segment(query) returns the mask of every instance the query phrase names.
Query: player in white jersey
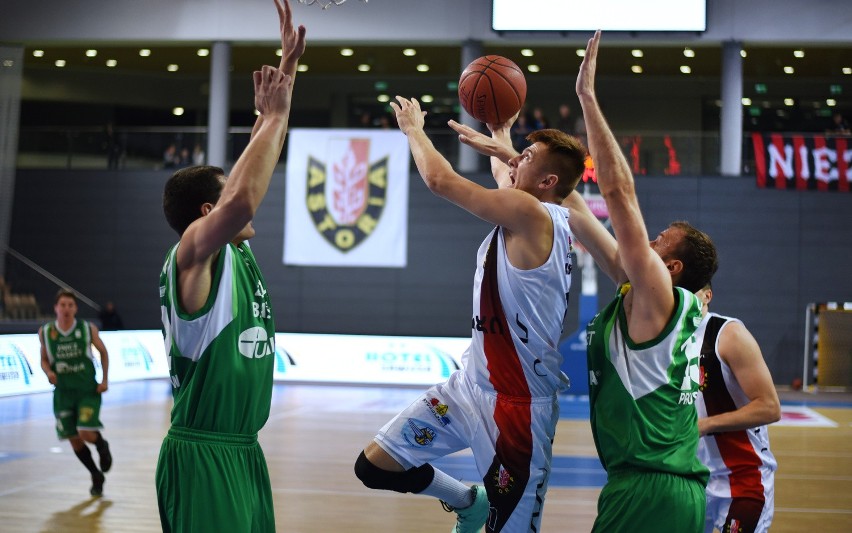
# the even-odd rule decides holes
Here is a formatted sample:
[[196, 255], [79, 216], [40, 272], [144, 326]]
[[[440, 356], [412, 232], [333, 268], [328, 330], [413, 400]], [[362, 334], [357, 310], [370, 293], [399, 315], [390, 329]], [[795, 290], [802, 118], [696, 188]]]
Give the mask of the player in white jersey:
[[774, 510], [774, 475], [777, 463], [769, 448], [767, 425], [780, 419], [779, 400], [769, 371], [756, 341], [740, 320], [708, 312], [708, 305], [712, 297], [712, 288], [708, 285], [696, 294], [704, 303], [704, 318], [695, 336], [703, 340], [700, 358], [700, 393], [697, 400], [700, 435], [698, 458], [710, 469], [710, 478], [706, 489], [707, 507], [705, 533], [711, 533], [715, 528], [724, 533], [766, 532], [771, 524]]
[[[560, 370], [561, 356], [557, 348], [567, 304], [571, 268], [568, 211], [558, 205], [576, 186], [584, 170], [585, 147], [576, 139], [556, 130], [540, 130], [527, 137], [532, 145], [519, 154], [506, 155], [495, 175], [499, 188], [490, 190], [460, 176], [434, 147], [423, 130], [424, 116], [417, 101], [398, 97], [393, 106], [401, 130], [406, 134], [419, 172], [432, 192], [497, 226], [479, 247], [474, 285], [471, 345], [462, 358], [462, 368], [451, 375], [447, 382], [435, 386], [382, 428], [355, 463], [355, 474], [370, 488], [425, 494], [439, 498], [457, 512], [456, 532], [493, 531], [538, 531], [547, 483], [558, 412], [557, 392], [567, 387], [567, 378]], [[429, 461], [471, 447], [483, 485], [470, 488], [430, 465]]]

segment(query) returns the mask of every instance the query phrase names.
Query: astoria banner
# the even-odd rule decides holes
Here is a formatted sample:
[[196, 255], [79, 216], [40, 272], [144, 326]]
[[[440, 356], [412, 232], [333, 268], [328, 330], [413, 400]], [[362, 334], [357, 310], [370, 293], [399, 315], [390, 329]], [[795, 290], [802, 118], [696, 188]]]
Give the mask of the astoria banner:
[[356, 267], [405, 267], [407, 258], [407, 217], [410, 155], [406, 137], [399, 131], [365, 130], [294, 129], [290, 132], [286, 171], [286, 195], [283, 263], [293, 265]]
[[753, 133], [752, 138], [754, 150], [755, 168], [758, 186], [764, 188], [831, 191], [849, 192], [852, 179], [852, 139], [845, 137], [836, 137], [817, 135], [789, 135]]

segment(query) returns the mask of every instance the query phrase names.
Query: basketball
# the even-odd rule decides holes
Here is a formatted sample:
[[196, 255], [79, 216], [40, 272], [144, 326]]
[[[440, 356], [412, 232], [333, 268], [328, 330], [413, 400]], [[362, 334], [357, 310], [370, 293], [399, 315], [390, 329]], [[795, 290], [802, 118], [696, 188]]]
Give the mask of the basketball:
[[461, 74], [458, 86], [459, 99], [462, 106], [471, 116], [482, 122], [495, 124], [504, 122], [516, 114], [521, 108], [525, 100], [527, 88], [524, 74], [519, 66], [507, 58], [496, 55], [488, 55], [476, 59], [469, 64]]

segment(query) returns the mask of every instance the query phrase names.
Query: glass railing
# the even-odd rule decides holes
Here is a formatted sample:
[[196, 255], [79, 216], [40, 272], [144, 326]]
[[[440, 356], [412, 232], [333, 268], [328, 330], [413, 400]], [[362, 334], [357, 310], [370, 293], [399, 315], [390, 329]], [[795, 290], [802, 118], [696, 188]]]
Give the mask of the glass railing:
[[[111, 138], [103, 129], [95, 128], [22, 128], [20, 132], [17, 168], [113, 169], [120, 170], [164, 169], [207, 162], [202, 153], [207, 141], [206, 128], [127, 128], [116, 130]], [[714, 175], [719, 173], [719, 133], [692, 131], [634, 131], [615, 134], [635, 175]], [[438, 150], [453, 164], [457, 163], [460, 147], [456, 133], [448, 129], [434, 129], [427, 132]], [[226, 166], [233, 164], [248, 143], [251, 128], [230, 128], [227, 137]], [[743, 136], [744, 171], [751, 168], [747, 155], [751, 150], [749, 136]], [[480, 168], [488, 170], [487, 162], [484, 158]]]

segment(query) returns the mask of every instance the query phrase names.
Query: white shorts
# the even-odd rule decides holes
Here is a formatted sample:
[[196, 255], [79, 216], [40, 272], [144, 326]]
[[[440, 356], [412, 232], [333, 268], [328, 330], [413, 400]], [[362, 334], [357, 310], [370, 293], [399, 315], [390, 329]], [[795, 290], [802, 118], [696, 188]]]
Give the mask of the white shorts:
[[754, 498], [732, 498], [730, 480], [728, 475], [711, 476], [706, 489], [707, 505], [705, 523], [705, 533], [711, 533], [715, 528], [722, 532], [729, 531], [739, 531], [743, 533], [763, 533], [768, 531], [774, 515], [774, 471], [763, 468], [761, 469], [764, 498], [762, 502]]
[[374, 440], [405, 468], [413, 468], [470, 447], [489, 499], [491, 510], [486, 527], [488, 532], [507, 531], [512, 532], [540, 530], [541, 515], [551, 467], [552, 445], [559, 413], [557, 397], [521, 398], [499, 396], [472, 383], [462, 371], [455, 371], [446, 382], [432, 387], [383, 427]]

